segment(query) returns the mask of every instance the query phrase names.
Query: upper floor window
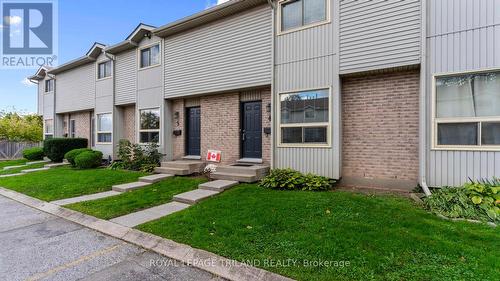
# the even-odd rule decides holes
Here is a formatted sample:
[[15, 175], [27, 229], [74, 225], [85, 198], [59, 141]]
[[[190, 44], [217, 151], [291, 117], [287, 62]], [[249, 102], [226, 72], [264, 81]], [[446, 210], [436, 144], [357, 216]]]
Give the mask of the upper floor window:
[[156, 45], [146, 48], [140, 50], [140, 67], [143, 68], [153, 66], [160, 64], [160, 49], [159, 44], [156, 44]]
[[320, 89], [316, 90], [288, 93], [280, 95], [280, 116], [279, 120], [280, 132], [280, 145], [298, 145], [302, 146], [317, 145], [326, 146], [329, 142], [330, 114], [329, 89]]
[[107, 61], [98, 64], [98, 79], [102, 79], [108, 77], [110, 77], [112, 74], [112, 63], [111, 61]]
[[327, 10], [329, 0], [290, 0], [288, 1], [283, 1], [280, 3], [281, 23], [281, 32], [296, 29], [303, 27], [326, 21], [328, 13]]
[[436, 148], [462, 148], [471, 149], [491, 148], [500, 149], [500, 71], [493, 71], [489, 72], [484, 72], [468, 73], [456, 75], [435, 77], [435, 83], [434, 112], [433, 121], [435, 138], [434, 141]]
[[54, 88], [54, 79], [49, 79], [51, 80], [45, 80], [45, 91], [46, 93], [50, 92], [53, 92]]

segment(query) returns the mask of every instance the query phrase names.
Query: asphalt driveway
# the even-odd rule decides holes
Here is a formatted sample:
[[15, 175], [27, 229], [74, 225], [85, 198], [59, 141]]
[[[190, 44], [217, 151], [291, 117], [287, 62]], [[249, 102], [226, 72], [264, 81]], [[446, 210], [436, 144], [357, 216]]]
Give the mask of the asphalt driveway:
[[131, 280], [223, 280], [207, 272], [193, 268], [109, 236], [88, 229], [73, 223], [39, 211], [7, 198], [0, 196], [0, 280], [67, 280], [118, 280], [122, 281]]

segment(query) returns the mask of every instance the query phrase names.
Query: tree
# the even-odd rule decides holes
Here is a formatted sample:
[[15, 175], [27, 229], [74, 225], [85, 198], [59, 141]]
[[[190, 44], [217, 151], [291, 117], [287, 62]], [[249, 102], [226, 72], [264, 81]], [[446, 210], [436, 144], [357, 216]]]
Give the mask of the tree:
[[10, 112], [0, 111], [0, 140], [19, 141], [24, 141], [37, 142], [43, 140], [43, 122], [41, 116], [33, 114], [25, 114], [23, 115], [16, 112]]

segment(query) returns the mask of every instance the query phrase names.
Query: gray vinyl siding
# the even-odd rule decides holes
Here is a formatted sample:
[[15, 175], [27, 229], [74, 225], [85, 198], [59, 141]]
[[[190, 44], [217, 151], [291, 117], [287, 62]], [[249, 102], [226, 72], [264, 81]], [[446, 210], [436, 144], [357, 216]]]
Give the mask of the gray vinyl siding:
[[136, 102], [137, 88], [137, 71], [138, 67], [137, 56], [137, 49], [126, 51], [117, 55], [115, 63], [115, 76], [116, 74], [115, 83], [116, 90], [115, 93], [115, 104], [118, 105], [131, 104]]
[[[340, 98], [338, 74], [337, 42], [338, 34], [335, 29], [338, 24], [337, 16], [338, 12], [338, 1], [331, 1], [332, 23], [322, 25], [276, 36], [276, 40], [274, 98], [275, 123], [274, 138], [274, 167], [281, 168], [292, 168], [307, 173], [313, 173], [333, 178], [340, 178]], [[332, 126], [330, 131], [332, 142], [330, 148], [295, 147], [278, 147], [278, 134], [280, 113], [278, 112], [279, 94], [283, 92], [296, 91], [307, 89], [318, 89], [321, 88], [331, 88], [330, 113]]]
[[271, 84], [272, 25], [271, 18], [271, 10], [267, 4], [250, 10], [180, 34], [165, 38], [164, 45], [164, 67], [165, 98], [170, 98], [245, 88]]
[[44, 90], [45, 84], [44, 80], [40, 80], [37, 88], [37, 111], [38, 115], [43, 115], [43, 111], [44, 95]]
[[[428, 2], [428, 30], [427, 34], [428, 58], [428, 75], [427, 80], [429, 85], [427, 89], [428, 103], [428, 109], [427, 116], [431, 117], [431, 87], [432, 75], [436, 73], [443, 73], [494, 68], [500, 68], [500, 0], [437, 0]], [[430, 150], [428, 158], [428, 182], [429, 186], [460, 185], [470, 178], [474, 179], [500, 177], [500, 152], [482, 151], [452, 151]], [[429, 117], [428, 123], [429, 129], [429, 144], [432, 123]]]
[[95, 106], [95, 81], [96, 83], [95, 66], [93, 62], [79, 67], [56, 75], [57, 84], [56, 106], [56, 113], [72, 112], [76, 111], [93, 109]]
[[340, 2], [340, 74], [344, 74], [395, 67], [420, 64], [421, 27], [421, 0], [345, 0]]

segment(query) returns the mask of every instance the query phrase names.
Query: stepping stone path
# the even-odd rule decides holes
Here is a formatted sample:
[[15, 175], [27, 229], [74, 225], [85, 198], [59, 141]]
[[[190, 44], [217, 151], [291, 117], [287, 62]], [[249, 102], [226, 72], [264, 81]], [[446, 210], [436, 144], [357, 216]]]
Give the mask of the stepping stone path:
[[179, 194], [174, 196], [173, 199], [175, 201], [188, 204], [193, 205], [204, 199], [210, 198], [211, 197], [220, 193], [220, 192], [208, 190], [201, 189], [197, 189], [195, 190]]
[[48, 163], [51, 161], [49, 160], [44, 160], [40, 161], [27, 162], [23, 165], [9, 166], [4, 167], [3, 170], [9, 170], [19, 168], [25, 167], [31, 165], [44, 163]]
[[145, 223], [149, 221], [155, 220], [190, 207], [190, 205], [178, 202], [172, 202], [165, 204], [161, 205], [137, 212], [126, 215], [112, 219], [109, 221], [116, 223], [129, 227], [134, 227], [141, 224]]
[[121, 192], [126, 192], [134, 190], [147, 186], [151, 185], [153, 183], [143, 182], [131, 182], [133, 183], [128, 183], [117, 185], [112, 186], [112, 190], [114, 191]]
[[140, 183], [141, 182], [152, 183], [156, 183], [161, 181], [167, 178], [173, 177], [173, 175], [169, 174], [155, 174], [147, 176], [146, 176], [139, 178]]
[[67, 162], [63, 162], [61, 163], [57, 163], [47, 164], [43, 167], [48, 168], [53, 168], [63, 166], [69, 165], [71, 164]]
[[45, 167], [44, 168], [40, 168], [30, 169], [22, 170], [21, 172], [22, 174], [34, 172], [49, 170], [51, 168]]
[[235, 181], [223, 180], [217, 180], [215, 181], [207, 182], [199, 185], [200, 190], [201, 189], [215, 191], [221, 192], [238, 184], [240, 182]]
[[94, 200], [104, 198], [121, 194], [120, 192], [112, 191], [106, 191], [108, 192], [104, 192], [93, 194], [76, 197], [66, 199], [58, 200], [50, 202], [51, 203], [62, 206], [62, 205], [66, 205], [80, 202]]

